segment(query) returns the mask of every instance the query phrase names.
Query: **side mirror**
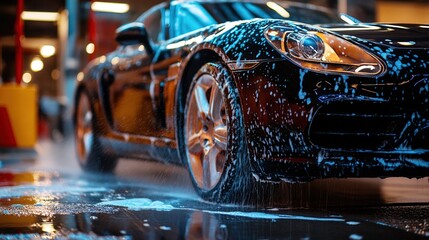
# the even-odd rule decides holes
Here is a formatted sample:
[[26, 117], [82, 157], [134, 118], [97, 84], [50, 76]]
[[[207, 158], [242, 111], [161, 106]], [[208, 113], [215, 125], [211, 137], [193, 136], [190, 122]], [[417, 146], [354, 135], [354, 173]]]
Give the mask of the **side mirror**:
[[132, 22], [124, 25], [120, 27], [116, 30], [116, 40], [120, 45], [125, 46], [129, 45], [142, 44], [150, 55], [153, 51], [152, 47], [150, 43], [148, 35], [143, 23], [136, 22]]

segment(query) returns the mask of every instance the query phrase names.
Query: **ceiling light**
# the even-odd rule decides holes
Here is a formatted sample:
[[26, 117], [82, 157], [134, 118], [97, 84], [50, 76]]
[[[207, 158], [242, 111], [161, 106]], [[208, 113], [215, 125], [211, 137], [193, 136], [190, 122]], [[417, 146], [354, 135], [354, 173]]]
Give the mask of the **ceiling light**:
[[44, 66], [43, 62], [42, 61], [39, 57], [35, 57], [32, 61], [30, 65], [31, 70], [35, 72], [38, 72], [42, 70]]
[[23, 74], [22, 79], [24, 83], [30, 83], [32, 79], [32, 75], [29, 73], [27, 72]]
[[88, 43], [86, 47], [86, 52], [89, 54], [93, 54], [95, 50], [95, 45], [92, 43]]
[[56, 12], [45, 12], [27, 11], [23, 11], [21, 15], [21, 17], [23, 20], [32, 21], [57, 21], [59, 16], [60, 15]]
[[40, 50], [40, 54], [45, 58], [50, 57], [54, 55], [56, 51], [55, 47], [51, 45], [46, 45], [42, 46]]
[[91, 8], [93, 11], [102, 12], [121, 13], [125, 13], [129, 11], [129, 4], [124, 3], [106, 2], [96, 2], [98, 1], [91, 3]]

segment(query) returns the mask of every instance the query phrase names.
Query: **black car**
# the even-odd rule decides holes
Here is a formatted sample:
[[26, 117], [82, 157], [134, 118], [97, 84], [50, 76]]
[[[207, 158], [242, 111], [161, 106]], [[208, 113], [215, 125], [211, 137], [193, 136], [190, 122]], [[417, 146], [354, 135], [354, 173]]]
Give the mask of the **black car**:
[[227, 201], [236, 197], [240, 198], [257, 181], [307, 181], [317, 178], [340, 177], [385, 177], [394, 176], [421, 177], [429, 175], [429, 25], [363, 24], [346, 15], [337, 15], [324, 9], [312, 6], [287, 2], [243, 1], [174, 1], [155, 6], [135, 21], [119, 28], [116, 37], [119, 46], [116, 51], [92, 61], [83, 72], [84, 76], [79, 79], [76, 95], [75, 129], [78, 158], [83, 168], [92, 171], [111, 172], [120, 157], [147, 159], [187, 166], [196, 190], [202, 198], [213, 201]]

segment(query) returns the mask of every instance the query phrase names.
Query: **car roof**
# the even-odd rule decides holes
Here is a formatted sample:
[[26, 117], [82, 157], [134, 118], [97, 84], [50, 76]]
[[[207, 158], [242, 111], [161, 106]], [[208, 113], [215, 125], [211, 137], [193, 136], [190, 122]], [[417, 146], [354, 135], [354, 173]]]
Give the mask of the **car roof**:
[[284, 6], [289, 6], [308, 9], [323, 12], [329, 14], [338, 14], [332, 9], [325, 7], [312, 4], [297, 2], [286, 1], [278, 0], [271, 1], [267, 0], [172, 0], [157, 4], [152, 7], [137, 18], [137, 21], [140, 21], [152, 13], [162, 8], [169, 8], [170, 6], [179, 5], [183, 3], [223, 3], [227, 2], [248, 3], [257, 3], [261, 4], [271, 2], [279, 3]]
[[313, 10], [320, 11], [328, 13], [336, 13], [334, 10], [329, 8], [312, 4], [297, 2], [296, 2], [277, 0], [272, 1], [268, 0], [171, 0], [169, 4], [174, 5], [184, 3], [220, 3], [229, 2], [250, 3], [264, 3], [271, 2], [280, 3], [283, 5], [296, 7], [305, 8]]

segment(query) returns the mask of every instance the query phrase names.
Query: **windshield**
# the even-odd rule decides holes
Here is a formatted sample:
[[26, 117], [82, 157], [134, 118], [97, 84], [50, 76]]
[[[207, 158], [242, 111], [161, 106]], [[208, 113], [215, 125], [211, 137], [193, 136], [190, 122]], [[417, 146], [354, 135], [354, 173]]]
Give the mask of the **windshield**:
[[229, 21], [246, 20], [257, 18], [283, 19], [312, 24], [317, 24], [336, 23], [343, 22], [338, 16], [330, 12], [314, 9], [306, 8], [295, 5], [291, 5], [287, 3], [277, 2], [194, 2], [186, 3], [177, 4], [177, 21], [174, 21], [176, 35], [180, 35], [188, 32], [214, 24], [224, 23]]

